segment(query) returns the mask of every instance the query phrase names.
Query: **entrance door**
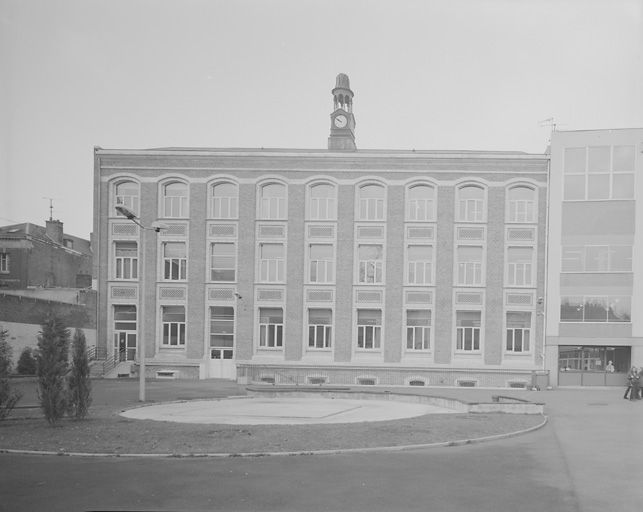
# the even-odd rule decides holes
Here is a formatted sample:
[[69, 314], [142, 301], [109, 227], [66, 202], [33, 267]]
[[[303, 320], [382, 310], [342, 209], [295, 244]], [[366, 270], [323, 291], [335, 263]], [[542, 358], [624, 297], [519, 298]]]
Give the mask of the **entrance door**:
[[129, 331], [118, 331], [114, 333], [114, 358], [115, 362], [134, 361], [136, 356], [136, 333]]
[[236, 379], [236, 366], [234, 362], [234, 329], [235, 325], [234, 308], [229, 306], [214, 306], [210, 308], [210, 363], [209, 374], [210, 378]]

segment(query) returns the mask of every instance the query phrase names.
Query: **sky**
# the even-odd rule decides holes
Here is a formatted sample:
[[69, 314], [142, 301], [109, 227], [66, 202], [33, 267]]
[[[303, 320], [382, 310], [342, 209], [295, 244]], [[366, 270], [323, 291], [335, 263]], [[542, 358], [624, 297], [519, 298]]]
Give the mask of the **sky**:
[[28, 222], [44, 225], [53, 202], [53, 217], [63, 221], [65, 233], [88, 239], [92, 228], [93, 148], [213, 147], [326, 148], [336, 74], [347, 73], [353, 90], [357, 149], [492, 150], [544, 153], [552, 127], [544, 119], [553, 118], [559, 130], [643, 127], [643, 0], [77, 0], [0, 0], [0, 225]]

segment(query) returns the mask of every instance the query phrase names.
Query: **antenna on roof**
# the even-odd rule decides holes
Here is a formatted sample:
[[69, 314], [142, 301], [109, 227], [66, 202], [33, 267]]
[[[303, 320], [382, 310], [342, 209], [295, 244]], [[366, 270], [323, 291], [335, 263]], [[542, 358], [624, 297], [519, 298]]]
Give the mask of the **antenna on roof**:
[[53, 198], [49, 197], [41, 197], [44, 199], [50, 200], [49, 201], [50, 216], [49, 220], [52, 221], [53, 219]]

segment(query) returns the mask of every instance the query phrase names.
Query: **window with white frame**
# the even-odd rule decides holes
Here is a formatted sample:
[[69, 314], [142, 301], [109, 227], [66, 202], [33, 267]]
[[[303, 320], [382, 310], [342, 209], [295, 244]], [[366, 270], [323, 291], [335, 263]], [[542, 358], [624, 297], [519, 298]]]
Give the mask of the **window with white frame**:
[[382, 312], [378, 309], [357, 309], [357, 348], [365, 350], [379, 350], [381, 346], [382, 322]]
[[223, 219], [233, 219], [238, 217], [238, 188], [236, 184], [227, 182], [214, 184], [211, 189], [211, 208], [210, 215], [212, 218]]
[[456, 350], [464, 352], [472, 352], [480, 350], [481, 336], [481, 311], [456, 311]]
[[384, 208], [385, 188], [381, 185], [369, 184], [358, 187], [358, 203], [359, 207], [358, 216], [358, 220], [384, 220]]
[[508, 247], [507, 252], [507, 286], [533, 286], [533, 255], [534, 251], [533, 247], [518, 246], [520, 247]]
[[[114, 190], [114, 206], [124, 206], [133, 213], [137, 215], [139, 214], [139, 186], [136, 182], [130, 181], [123, 181], [116, 184]], [[122, 213], [116, 212], [117, 215], [122, 216]]]
[[414, 185], [409, 188], [407, 192], [406, 221], [435, 221], [435, 188], [428, 185]]
[[505, 349], [507, 352], [520, 353], [530, 352], [531, 312], [506, 312], [506, 344]]
[[464, 185], [457, 190], [458, 194], [458, 201], [457, 220], [461, 222], [481, 222], [485, 220], [485, 191], [481, 186], [475, 185]]
[[362, 284], [379, 284], [383, 283], [383, 246], [380, 244], [358, 244], [358, 282]]
[[259, 308], [259, 347], [264, 348], [281, 348], [283, 345], [283, 308]]
[[9, 263], [10, 259], [8, 253], [0, 253], [0, 273], [9, 273]]
[[180, 347], [185, 346], [186, 340], [186, 329], [185, 306], [173, 305], [161, 306], [162, 312], [162, 345], [166, 347]]
[[618, 145], [614, 146], [604, 145], [602, 146], [576, 147], [569, 147], [564, 149], [564, 200], [595, 200], [618, 199], [630, 199], [634, 198], [635, 154], [635, 145]]
[[310, 186], [309, 191], [308, 220], [332, 220], [336, 219], [336, 188], [332, 185], [324, 183], [319, 183]]
[[309, 279], [311, 283], [330, 283], [334, 282], [334, 249], [332, 244], [309, 244]]
[[137, 242], [133, 241], [119, 241], [114, 243], [114, 278], [121, 280], [134, 280], [138, 278], [138, 253]]
[[236, 250], [235, 243], [231, 242], [217, 242], [211, 244], [210, 277], [210, 281], [235, 281], [236, 275]]
[[562, 272], [632, 272], [632, 245], [593, 245], [591, 246], [562, 246]]
[[171, 218], [180, 218], [188, 216], [188, 185], [182, 182], [171, 182], [163, 185], [163, 216]]
[[259, 194], [260, 208], [259, 217], [262, 219], [282, 219], [286, 218], [286, 189], [285, 185], [277, 183], [271, 183], [261, 186]]
[[431, 322], [431, 311], [424, 309], [412, 309], [406, 310], [406, 347], [407, 351], [425, 351], [430, 350], [431, 346], [430, 342]]
[[212, 359], [232, 359], [234, 343], [234, 335], [235, 331], [234, 327], [235, 321], [234, 308], [229, 306], [210, 306], [210, 350]]
[[479, 286], [483, 284], [482, 264], [483, 254], [483, 248], [479, 246], [457, 246], [457, 285], [464, 285]]
[[310, 308], [308, 311], [308, 348], [313, 349], [326, 349], [331, 348], [332, 322], [332, 309]]
[[408, 284], [418, 284], [427, 285], [432, 283], [433, 246], [428, 245], [409, 245], [407, 248], [407, 280]]
[[163, 258], [163, 280], [185, 280], [187, 277], [187, 248], [185, 242], [165, 242], [162, 244]]
[[283, 282], [285, 279], [285, 248], [283, 243], [260, 243], [259, 250], [259, 277], [261, 282]]
[[535, 199], [536, 193], [534, 189], [526, 186], [514, 186], [508, 190], [507, 215], [507, 221], [513, 223], [532, 223], [536, 222], [536, 203]]

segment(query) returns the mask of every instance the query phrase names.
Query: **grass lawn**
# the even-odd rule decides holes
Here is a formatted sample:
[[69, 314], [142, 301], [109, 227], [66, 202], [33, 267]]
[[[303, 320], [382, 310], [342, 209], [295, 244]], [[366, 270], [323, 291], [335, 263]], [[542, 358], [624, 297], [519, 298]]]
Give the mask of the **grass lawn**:
[[[436, 414], [398, 420], [361, 423], [314, 425], [257, 425], [189, 424], [124, 418], [118, 414], [123, 410], [137, 405], [137, 383], [131, 382], [93, 380], [94, 401], [87, 419], [80, 421], [65, 418], [53, 427], [48, 424], [38, 409], [17, 410], [10, 418], [0, 423], [0, 449], [14, 449], [121, 454], [130, 453], [234, 453], [324, 450], [420, 444], [472, 439], [522, 430], [543, 423], [542, 415], [487, 414]], [[235, 385], [174, 382], [149, 382], [148, 396], [150, 403], [181, 399], [212, 398], [242, 394], [244, 389]], [[26, 381], [21, 383], [27, 404], [36, 404], [35, 383]]]

